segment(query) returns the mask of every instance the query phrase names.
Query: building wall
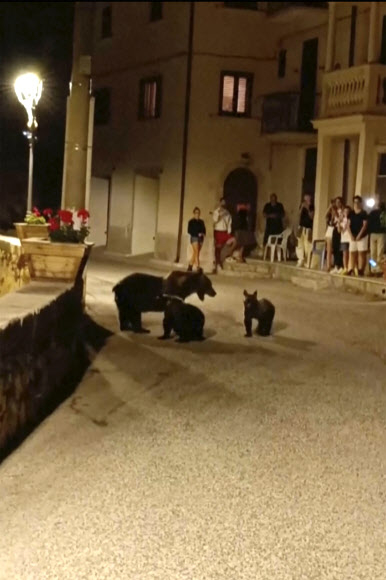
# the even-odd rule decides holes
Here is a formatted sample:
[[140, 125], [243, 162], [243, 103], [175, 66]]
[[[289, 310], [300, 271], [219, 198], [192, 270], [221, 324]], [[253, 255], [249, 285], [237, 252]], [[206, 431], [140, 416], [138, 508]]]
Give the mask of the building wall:
[[[316, 18], [296, 17], [277, 22], [262, 11], [227, 9], [219, 2], [195, 2], [195, 24], [190, 121], [184, 210], [182, 260], [186, 255], [188, 241], [186, 227], [194, 205], [201, 207], [207, 226], [211, 224], [211, 212], [222, 193], [224, 180], [230, 171], [245, 164], [241, 155], [247, 152], [251, 156], [247, 166], [255, 175], [258, 185], [258, 211], [257, 228], [260, 241], [264, 230], [262, 208], [274, 190], [286, 207], [289, 225], [296, 225], [303, 178], [306, 143], [303, 139], [281, 139], [274, 141], [261, 134], [262, 97], [272, 92], [299, 92], [303, 44], [307, 40], [318, 37], [317, 98], [315, 116], [318, 116], [325, 62], [327, 30], [327, 10]], [[100, 40], [101, 13], [106, 3], [95, 3], [97, 12], [94, 37], [93, 74], [93, 88], [111, 87], [112, 117], [108, 126], [95, 126], [92, 175], [99, 177], [112, 176], [110, 211], [109, 250], [130, 254], [133, 208], [133, 190], [136, 173], [159, 178], [160, 195], [155, 253], [161, 258], [174, 259], [177, 249], [178, 216], [181, 186], [182, 146], [185, 96], [189, 13], [189, 2], [165, 3], [162, 21], [149, 22], [149, 3], [113, 3], [113, 37]], [[218, 115], [221, 70], [251, 72], [254, 76], [251, 118], [232, 118]], [[157, 120], [138, 121], [138, 90], [140, 78], [161, 74], [163, 78], [162, 116]], [[339, 28], [336, 58], [342, 59], [348, 51], [350, 8], [339, 2]], [[364, 58], [367, 49], [365, 35], [368, 2], [359, 6], [356, 59]], [[281, 48], [288, 52], [285, 78], [278, 78], [278, 55]], [[331, 190], [336, 190], [342, 168], [338, 167], [331, 179]]]

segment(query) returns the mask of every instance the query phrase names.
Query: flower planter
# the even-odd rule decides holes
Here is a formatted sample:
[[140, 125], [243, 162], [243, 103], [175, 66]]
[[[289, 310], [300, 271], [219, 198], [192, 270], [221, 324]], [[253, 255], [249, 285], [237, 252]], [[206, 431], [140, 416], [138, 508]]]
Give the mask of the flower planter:
[[17, 237], [21, 240], [28, 238], [48, 238], [49, 228], [49, 224], [29, 224], [22, 222], [24, 223], [15, 223], [14, 225], [16, 229]]
[[57, 280], [70, 282], [74, 282], [78, 274], [82, 275], [92, 248], [93, 244], [62, 243], [52, 242], [48, 240], [34, 239], [22, 239], [21, 242], [23, 252], [26, 256], [31, 278], [45, 280]]

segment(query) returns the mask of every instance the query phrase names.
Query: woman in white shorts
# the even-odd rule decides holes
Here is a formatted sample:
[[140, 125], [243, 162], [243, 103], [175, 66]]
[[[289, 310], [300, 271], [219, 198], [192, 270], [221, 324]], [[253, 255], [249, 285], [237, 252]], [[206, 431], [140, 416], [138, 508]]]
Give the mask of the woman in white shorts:
[[327, 271], [330, 272], [332, 265], [333, 239], [333, 235], [336, 216], [336, 212], [335, 203], [332, 199], [330, 205], [326, 213], [325, 220], [326, 218], [327, 228], [325, 236], [326, 244], [326, 263]]
[[341, 235], [340, 244], [340, 249], [343, 255], [343, 268], [340, 273], [344, 275], [348, 274], [349, 270], [349, 249], [351, 238], [351, 234], [349, 228], [349, 216], [352, 211], [351, 206], [345, 206], [341, 217], [339, 221], [337, 226], [338, 230]]
[[349, 228], [351, 236], [349, 252], [350, 250], [351, 269], [349, 274], [355, 273], [357, 275], [363, 276], [364, 274], [366, 263], [366, 258], [368, 250], [368, 237], [367, 232], [368, 214], [363, 209], [361, 196], [354, 196], [354, 208], [349, 217]]

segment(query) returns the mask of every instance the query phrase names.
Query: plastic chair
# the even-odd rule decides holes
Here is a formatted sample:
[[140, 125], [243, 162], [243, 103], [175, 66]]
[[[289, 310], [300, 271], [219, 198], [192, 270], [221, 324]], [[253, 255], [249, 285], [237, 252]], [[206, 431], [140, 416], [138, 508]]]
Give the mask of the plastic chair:
[[315, 255], [319, 256], [320, 260], [320, 270], [323, 270], [324, 268], [325, 259], [326, 255], [326, 241], [324, 240], [314, 240], [312, 244], [312, 249], [309, 256], [308, 264], [308, 268], [311, 268], [312, 260], [313, 256]]
[[289, 256], [288, 247], [288, 240], [292, 232], [292, 230], [288, 228], [282, 232], [278, 238], [276, 245], [276, 249], [278, 261], [280, 262], [282, 257], [285, 262]]
[[267, 255], [268, 249], [270, 250], [270, 261], [273, 262], [275, 258], [276, 251], [276, 247], [279, 239], [281, 238], [281, 234], [279, 235], [270, 235], [268, 238], [267, 243], [264, 250], [263, 260], [265, 260]]

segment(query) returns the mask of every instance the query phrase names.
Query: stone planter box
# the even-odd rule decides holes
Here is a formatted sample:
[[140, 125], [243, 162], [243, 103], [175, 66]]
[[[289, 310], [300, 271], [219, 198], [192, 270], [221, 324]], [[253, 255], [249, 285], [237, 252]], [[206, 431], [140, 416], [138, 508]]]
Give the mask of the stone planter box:
[[21, 240], [24, 255], [26, 256], [31, 278], [35, 280], [58, 280], [70, 282], [74, 282], [77, 276], [81, 276], [85, 267], [92, 248], [93, 244], [59, 243], [41, 239], [30, 239]]
[[48, 224], [35, 224], [19, 223], [15, 223], [14, 225], [16, 229], [17, 237], [21, 240], [28, 238], [48, 238], [49, 226]]

